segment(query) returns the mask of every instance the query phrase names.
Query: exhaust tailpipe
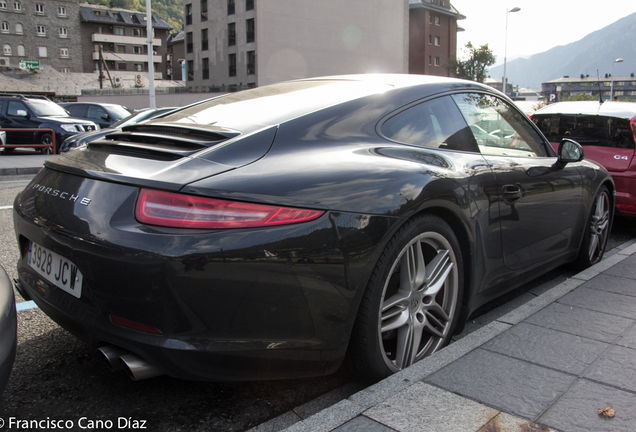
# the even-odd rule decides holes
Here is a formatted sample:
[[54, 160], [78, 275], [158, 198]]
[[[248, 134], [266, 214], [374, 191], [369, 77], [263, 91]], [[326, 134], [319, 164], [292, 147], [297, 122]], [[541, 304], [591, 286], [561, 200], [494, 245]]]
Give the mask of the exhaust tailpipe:
[[103, 346], [98, 348], [98, 350], [105, 360], [109, 369], [113, 372], [124, 370], [124, 366], [120, 360], [121, 356], [129, 353], [129, 351], [119, 347], [110, 345], [111, 346]]
[[130, 353], [123, 355], [119, 358], [124, 370], [131, 379], [135, 381], [154, 377], [165, 374], [161, 369], [151, 364], [136, 354]]

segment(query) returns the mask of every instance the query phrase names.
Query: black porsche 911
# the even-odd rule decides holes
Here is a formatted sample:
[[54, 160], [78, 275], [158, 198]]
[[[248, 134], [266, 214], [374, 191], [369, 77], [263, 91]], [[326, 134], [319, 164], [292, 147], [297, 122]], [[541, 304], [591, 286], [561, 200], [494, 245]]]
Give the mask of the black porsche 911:
[[47, 160], [45, 167], [15, 200], [14, 220], [20, 251], [18, 289], [61, 326], [101, 350], [115, 370], [123, 365], [135, 379], [161, 374], [197, 380], [253, 380], [312, 376], [333, 373], [346, 358], [353, 371], [367, 379], [379, 379], [402, 369], [443, 347], [477, 307], [537, 276], [570, 261], [582, 269], [601, 260], [613, 217], [614, 185], [604, 168], [583, 158], [583, 150], [576, 142], [564, 140], [557, 155], [538, 129], [504, 95], [489, 87], [469, 81], [413, 75], [362, 75], [297, 80], [230, 94], [187, 107], [150, 123], [129, 126], [81, 149]]

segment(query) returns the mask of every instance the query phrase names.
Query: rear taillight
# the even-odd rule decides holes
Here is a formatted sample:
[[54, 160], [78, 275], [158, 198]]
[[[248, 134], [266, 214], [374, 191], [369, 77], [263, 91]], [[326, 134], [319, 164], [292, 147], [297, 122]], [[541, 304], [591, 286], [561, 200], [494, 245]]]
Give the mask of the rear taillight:
[[632, 118], [631, 120], [630, 118], [630, 125], [635, 145], [636, 143], [636, 118]]
[[136, 206], [136, 218], [140, 223], [169, 227], [205, 229], [222, 229], [263, 227], [301, 223], [310, 221], [318, 218], [325, 212], [314, 210], [293, 208], [247, 203], [193, 196], [169, 192], [147, 189], [141, 189]]

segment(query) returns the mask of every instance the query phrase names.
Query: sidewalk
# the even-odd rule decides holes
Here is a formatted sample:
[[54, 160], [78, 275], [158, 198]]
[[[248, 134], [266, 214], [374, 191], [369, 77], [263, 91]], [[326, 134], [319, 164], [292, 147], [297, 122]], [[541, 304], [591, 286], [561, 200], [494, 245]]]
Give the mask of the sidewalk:
[[[600, 263], [576, 275], [504, 316], [452, 344], [430, 357], [309, 417], [302, 417], [303, 409], [310, 412], [312, 407], [301, 407], [254, 428], [249, 432], [287, 431], [388, 432], [394, 431], [475, 432], [591, 431], [634, 432], [636, 428], [636, 246], [630, 243]], [[615, 409], [615, 416], [609, 419], [599, 415], [599, 410], [609, 407]]]
[[0, 176], [19, 175], [26, 175], [37, 174], [44, 162], [44, 161], [54, 156], [52, 155], [43, 155], [31, 149], [16, 149], [10, 154], [5, 154], [4, 152], [0, 152]]

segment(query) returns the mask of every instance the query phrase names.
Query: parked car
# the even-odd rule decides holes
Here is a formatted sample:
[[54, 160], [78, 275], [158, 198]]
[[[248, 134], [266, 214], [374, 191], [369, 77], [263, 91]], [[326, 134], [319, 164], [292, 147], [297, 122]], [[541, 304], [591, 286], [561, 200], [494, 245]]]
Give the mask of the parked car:
[[[71, 117], [65, 109], [43, 96], [24, 95], [0, 93], [0, 128], [5, 129], [15, 128], [20, 129], [52, 129], [55, 133], [56, 150], [58, 151], [62, 141], [69, 136], [79, 132], [92, 131], [100, 128], [93, 122]], [[52, 144], [52, 135], [50, 131], [24, 132], [9, 131], [7, 135], [7, 145], [13, 145], [10, 149], [20, 147], [31, 147], [35, 144]], [[44, 148], [44, 152], [50, 151], [50, 148]]]
[[17, 342], [17, 318], [13, 286], [9, 278], [4, 269], [0, 265], [0, 397], [5, 389], [11, 373], [16, 354]]
[[[345, 359], [357, 375], [367, 380], [381, 379], [441, 349], [479, 306], [566, 262], [585, 267], [601, 261], [612, 221], [614, 185], [605, 168], [584, 159], [581, 145], [566, 139], [556, 153], [535, 125], [500, 92], [475, 82], [420, 75], [357, 75], [297, 80], [220, 96], [154, 120], [126, 127], [80, 150], [53, 157], [14, 202], [14, 223], [20, 250], [17, 288], [56, 322], [101, 351], [113, 368], [122, 365], [137, 379], [163, 373], [179, 378], [205, 380], [259, 380], [321, 375], [335, 371]], [[478, 124], [490, 138], [479, 145], [469, 125]]]
[[129, 109], [121, 105], [106, 103], [68, 102], [58, 104], [65, 108], [72, 117], [86, 119], [92, 121], [100, 126], [100, 128], [107, 128], [122, 119], [129, 116], [131, 112]]
[[556, 102], [543, 108], [532, 115], [532, 119], [555, 148], [563, 138], [570, 138], [577, 141], [583, 146], [586, 158], [596, 161], [605, 167], [613, 178], [616, 185], [616, 208], [621, 216], [636, 217], [636, 167], [635, 148], [636, 126], [636, 103], [608, 101], [601, 103], [597, 101]]
[[166, 107], [168, 108], [147, 109], [133, 113], [113, 124], [108, 128], [74, 135], [66, 139], [62, 144], [60, 148], [60, 154], [77, 148], [87, 144], [88, 143], [102, 138], [111, 133], [120, 131], [123, 127], [135, 124], [140, 122], [146, 120], [160, 116], [168, 112], [175, 110], [177, 108], [171, 107]]

